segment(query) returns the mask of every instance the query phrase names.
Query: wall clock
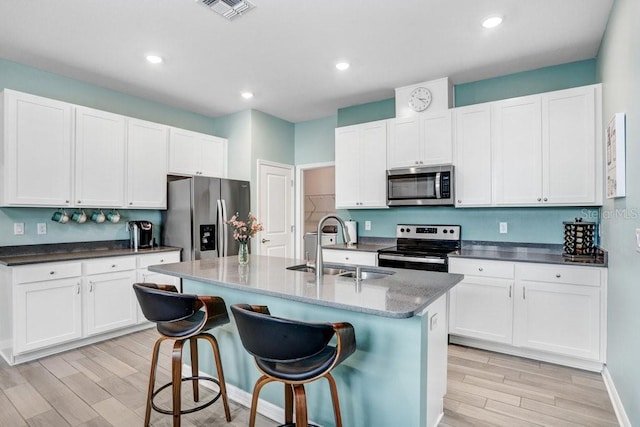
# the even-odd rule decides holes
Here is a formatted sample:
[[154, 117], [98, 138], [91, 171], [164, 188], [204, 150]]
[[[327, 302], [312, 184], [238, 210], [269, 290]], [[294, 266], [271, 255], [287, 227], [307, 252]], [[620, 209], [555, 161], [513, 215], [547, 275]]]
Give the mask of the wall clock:
[[409, 105], [414, 111], [419, 112], [426, 110], [430, 106], [432, 99], [432, 95], [430, 90], [425, 87], [416, 87], [411, 93], [409, 97]]

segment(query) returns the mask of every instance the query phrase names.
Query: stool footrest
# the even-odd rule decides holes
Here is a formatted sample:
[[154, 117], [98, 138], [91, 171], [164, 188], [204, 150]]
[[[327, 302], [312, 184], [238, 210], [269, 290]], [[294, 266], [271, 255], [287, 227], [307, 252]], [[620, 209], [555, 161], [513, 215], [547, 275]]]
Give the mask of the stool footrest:
[[[220, 384], [219, 380], [211, 377], [205, 376], [191, 376], [189, 377], [182, 377], [181, 381], [183, 382], [187, 381], [198, 380], [210, 381], [218, 385], [218, 393], [214, 395], [212, 399], [196, 407], [188, 409], [182, 410], [180, 412], [181, 415], [195, 412], [205, 408], [213, 404], [219, 399], [221, 395]], [[168, 382], [170, 383], [165, 384], [152, 393], [151, 401], [151, 405], [154, 410], [163, 414], [172, 415], [173, 411], [158, 407], [155, 403], [154, 400], [158, 393], [167, 388], [172, 386], [172, 382]]]

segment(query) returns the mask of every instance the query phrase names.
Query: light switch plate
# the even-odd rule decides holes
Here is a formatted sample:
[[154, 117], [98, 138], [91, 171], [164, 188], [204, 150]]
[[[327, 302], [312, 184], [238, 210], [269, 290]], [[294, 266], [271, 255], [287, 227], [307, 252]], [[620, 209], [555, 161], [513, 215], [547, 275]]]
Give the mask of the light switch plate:
[[508, 233], [508, 223], [506, 222], [500, 222], [499, 225], [499, 230], [500, 234], [504, 234]]
[[370, 231], [371, 229], [371, 221], [365, 221], [365, 229], [366, 231]]
[[37, 234], [42, 235], [47, 234], [47, 228], [46, 223], [38, 223], [37, 226]]
[[635, 230], [636, 238], [636, 251], [640, 252], [640, 228], [636, 228]]
[[25, 227], [24, 228], [24, 223], [14, 223], [14, 235], [24, 235]]

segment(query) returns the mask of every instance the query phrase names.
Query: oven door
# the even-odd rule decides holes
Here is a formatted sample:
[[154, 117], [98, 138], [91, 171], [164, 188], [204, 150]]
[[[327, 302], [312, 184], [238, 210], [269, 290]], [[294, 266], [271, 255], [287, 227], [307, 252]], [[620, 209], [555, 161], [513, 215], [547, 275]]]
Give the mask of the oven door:
[[430, 271], [447, 272], [448, 270], [448, 260], [445, 254], [444, 257], [429, 255], [418, 255], [412, 254], [410, 255], [398, 253], [380, 252], [378, 254], [378, 266], [383, 267], [406, 269], [410, 269]]
[[438, 166], [434, 167], [428, 167], [391, 170], [387, 171], [387, 205], [392, 206], [438, 205], [453, 205], [453, 197], [452, 166]]

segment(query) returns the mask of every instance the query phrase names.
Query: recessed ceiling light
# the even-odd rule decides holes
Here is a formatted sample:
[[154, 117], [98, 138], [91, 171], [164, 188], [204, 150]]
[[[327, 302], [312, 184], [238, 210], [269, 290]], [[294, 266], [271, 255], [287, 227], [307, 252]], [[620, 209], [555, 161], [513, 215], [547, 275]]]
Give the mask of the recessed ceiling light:
[[146, 58], [147, 61], [153, 64], [159, 64], [163, 62], [163, 58], [157, 55], [147, 55]]
[[347, 70], [350, 66], [351, 65], [347, 62], [340, 62], [335, 64], [336, 68], [341, 71]]
[[498, 26], [502, 23], [503, 19], [501, 16], [492, 16], [487, 18], [482, 22], [482, 26], [485, 28], [494, 28]]
[[242, 92], [241, 95], [244, 99], [249, 99], [253, 98], [254, 94], [251, 92], [245, 91], [247, 92]]

